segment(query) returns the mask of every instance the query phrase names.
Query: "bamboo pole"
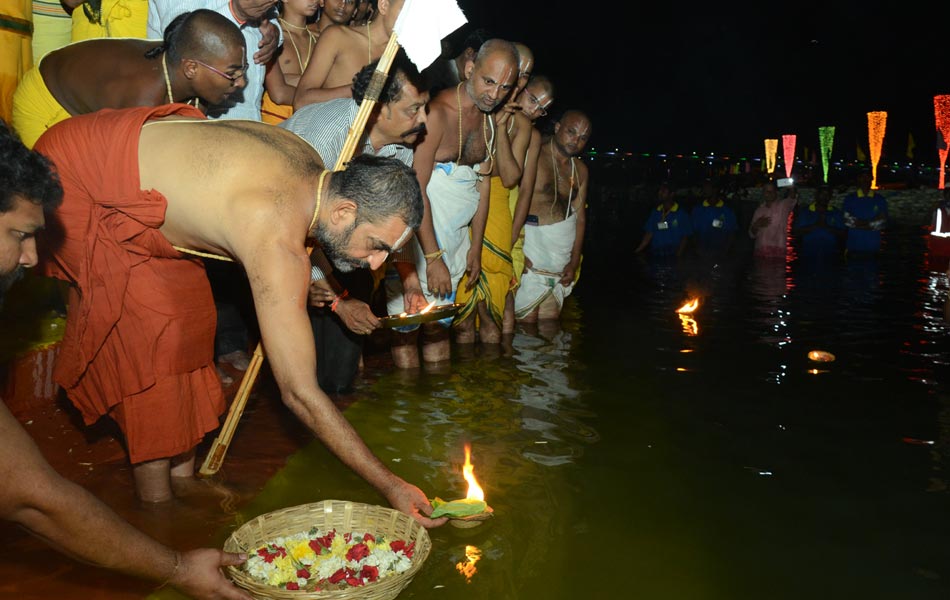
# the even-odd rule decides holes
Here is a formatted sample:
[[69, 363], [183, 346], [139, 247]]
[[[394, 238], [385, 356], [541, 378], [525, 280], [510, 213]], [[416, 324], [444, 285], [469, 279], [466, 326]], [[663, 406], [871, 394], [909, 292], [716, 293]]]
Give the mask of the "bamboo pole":
[[[198, 472], [203, 477], [214, 475], [219, 470], [243, 412], [259, 371], [264, 359], [263, 343], [258, 342], [248, 367], [244, 374], [240, 386], [221, 429]], [[355, 117], [336, 163], [334, 171], [344, 170], [346, 164], [352, 157], [364, 131], [367, 120], [377, 101], [387, 78], [393, 60], [399, 48], [395, 32], [393, 32], [374, 72], [373, 76]], [[308, 254], [313, 252], [310, 246]]]

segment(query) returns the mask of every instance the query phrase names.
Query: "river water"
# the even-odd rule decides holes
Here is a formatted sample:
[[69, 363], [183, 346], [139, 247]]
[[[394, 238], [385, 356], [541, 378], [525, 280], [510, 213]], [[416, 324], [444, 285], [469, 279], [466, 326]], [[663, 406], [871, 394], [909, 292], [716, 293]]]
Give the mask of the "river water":
[[[465, 443], [471, 444], [473, 469], [496, 515], [482, 526], [465, 530], [446, 526], [430, 532], [434, 547], [424, 567], [399, 597], [426, 599], [611, 598], [708, 599], [836, 597], [937, 599], [950, 597], [950, 398], [947, 391], [948, 327], [942, 318], [948, 279], [928, 263], [926, 226], [935, 192], [894, 192], [884, 249], [878, 258], [805, 265], [791, 252], [786, 262], [755, 262], [741, 238], [732, 256], [717, 263], [691, 258], [664, 264], [632, 257], [649, 202], [627, 207], [625, 219], [592, 218], [580, 282], [557, 326], [519, 332], [507, 349], [457, 351], [449, 370], [408, 374], [371, 366], [346, 414], [380, 458], [397, 473], [434, 495], [453, 500], [466, 494], [461, 472]], [[385, 505], [384, 501], [316, 442], [289, 457], [287, 464], [237, 516], [234, 526], [258, 514], [297, 504], [332, 498]], [[690, 321], [674, 312], [688, 298], [701, 299]], [[833, 353], [834, 362], [810, 362], [811, 349]], [[751, 214], [755, 202], [739, 207], [740, 222]]]

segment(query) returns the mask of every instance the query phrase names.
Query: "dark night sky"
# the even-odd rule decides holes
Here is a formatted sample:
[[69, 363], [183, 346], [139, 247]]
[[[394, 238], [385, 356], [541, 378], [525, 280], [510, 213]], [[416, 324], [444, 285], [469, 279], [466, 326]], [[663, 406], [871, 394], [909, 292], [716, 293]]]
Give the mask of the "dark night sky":
[[692, 3], [670, 2], [650, 4], [611, 1], [589, 2], [554, 0], [541, 3], [512, 0], [458, 0], [471, 25], [485, 27], [496, 36], [525, 43], [536, 53], [535, 72], [547, 74], [558, 86], [554, 109], [580, 108], [590, 113], [595, 128], [590, 146], [602, 150], [617, 148], [634, 152], [763, 155], [763, 139], [797, 134], [799, 154], [803, 145], [818, 150], [817, 128], [824, 125], [836, 126], [833, 158], [854, 159], [857, 142], [867, 151], [867, 112], [888, 111], [883, 161], [904, 161], [910, 132], [916, 145], [915, 162], [937, 163], [933, 95], [950, 93], [950, 11], [944, 2], [927, 8], [920, 2], [892, 2], [885, 13], [869, 2], [840, 1], [781, 3]]

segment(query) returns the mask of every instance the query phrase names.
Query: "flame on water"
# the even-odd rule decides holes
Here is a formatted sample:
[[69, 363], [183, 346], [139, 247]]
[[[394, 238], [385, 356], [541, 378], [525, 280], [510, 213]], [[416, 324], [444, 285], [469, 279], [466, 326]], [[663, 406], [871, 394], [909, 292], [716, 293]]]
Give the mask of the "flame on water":
[[872, 166], [872, 182], [871, 189], [875, 190], [878, 189], [877, 182], [877, 169], [881, 156], [882, 147], [886, 129], [887, 111], [874, 111], [867, 113], [868, 121], [869, 146]]
[[679, 316], [684, 333], [690, 336], [695, 336], [699, 334], [698, 324], [694, 318], [688, 314], [679, 314]]
[[484, 492], [478, 483], [474, 475], [473, 468], [470, 459], [470, 444], [465, 444], [465, 462], [463, 466], [463, 475], [465, 479], [469, 484], [466, 499], [471, 499], [484, 501]]
[[470, 545], [466, 545], [465, 549], [466, 561], [457, 563], [456, 568], [460, 573], [464, 575], [467, 580], [470, 580], [477, 571], [475, 564], [481, 557], [481, 550], [475, 546]]
[[420, 311], [420, 314], [424, 314], [428, 312], [435, 306], [437, 300], [433, 300], [430, 304]]
[[698, 308], [699, 304], [699, 298], [695, 298], [690, 300], [677, 309], [676, 312], [681, 314], [686, 313], [692, 313]]

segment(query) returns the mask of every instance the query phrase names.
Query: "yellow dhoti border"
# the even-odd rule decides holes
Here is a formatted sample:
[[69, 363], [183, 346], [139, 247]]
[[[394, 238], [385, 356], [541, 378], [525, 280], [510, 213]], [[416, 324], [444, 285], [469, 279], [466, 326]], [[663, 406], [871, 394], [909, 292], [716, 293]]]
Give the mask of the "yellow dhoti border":
[[506, 296], [511, 289], [513, 271], [511, 245], [512, 218], [508, 203], [509, 191], [502, 183], [500, 177], [491, 177], [491, 186], [488, 215], [481, 256], [481, 270], [478, 281], [472, 290], [466, 291], [468, 276], [464, 274], [457, 290], [456, 302], [464, 305], [456, 317], [457, 322], [471, 315], [479, 301], [484, 301], [492, 318], [500, 328], [502, 324]]

